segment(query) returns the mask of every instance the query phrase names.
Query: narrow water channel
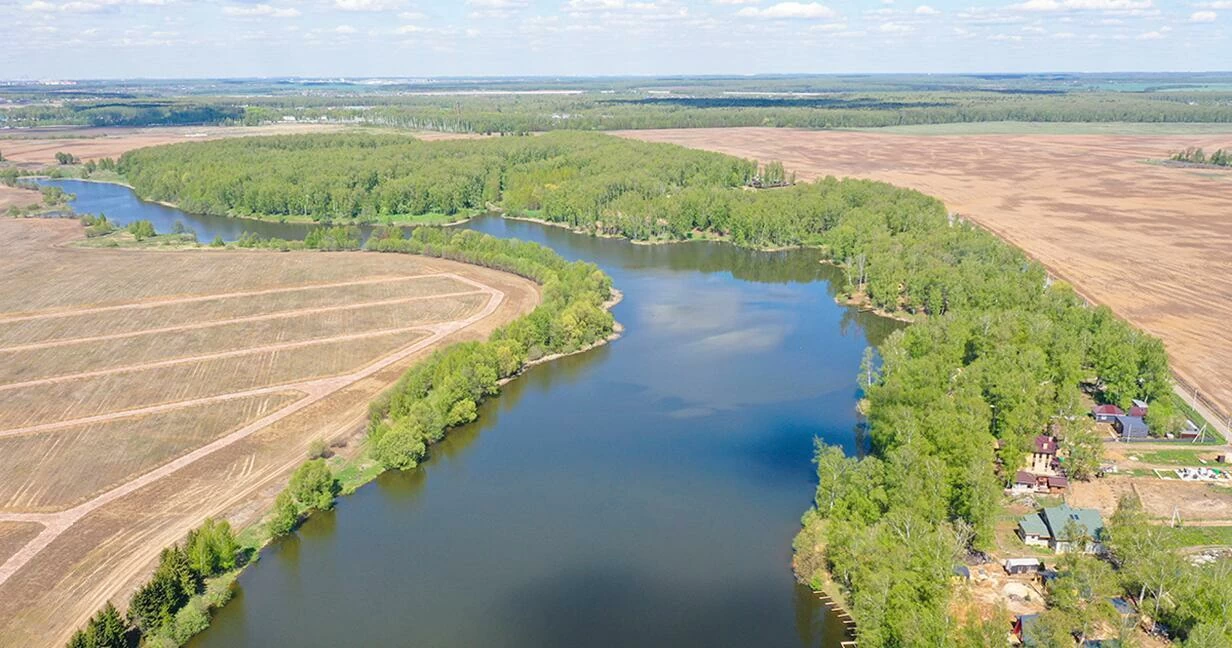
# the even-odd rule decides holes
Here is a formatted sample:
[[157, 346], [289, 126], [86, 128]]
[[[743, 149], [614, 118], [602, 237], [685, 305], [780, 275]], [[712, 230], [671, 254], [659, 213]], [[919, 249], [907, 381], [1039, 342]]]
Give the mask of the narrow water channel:
[[[842, 629], [808, 590], [793, 583], [789, 547], [816, 484], [810, 455], [814, 436], [857, 453], [855, 378], [863, 349], [898, 327], [895, 323], [834, 304], [830, 286], [837, 276], [810, 251], [759, 253], [712, 242], [653, 246], [585, 236], [530, 223], [483, 216], [468, 226], [494, 235], [539, 241], [571, 259], [591, 260], [608, 272], [626, 296], [614, 313], [627, 329], [623, 338], [595, 351], [534, 368], [482, 406], [479, 422], [453, 432], [419, 471], [387, 474], [272, 546], [240, 578], [237, 596], [190, 645], [196, 648], [248, 646], [838, 646]], [[145, 218], [165, 232], [176, 219], [195, 229], [202, 240], [235, 238], [245, 229], [286, 238], [301, 237], [307, 228], [192, 215], [139, 201], [123, 186], [56, 181], [77, 197], [78, 212], [103, 213], [120, 223]]]

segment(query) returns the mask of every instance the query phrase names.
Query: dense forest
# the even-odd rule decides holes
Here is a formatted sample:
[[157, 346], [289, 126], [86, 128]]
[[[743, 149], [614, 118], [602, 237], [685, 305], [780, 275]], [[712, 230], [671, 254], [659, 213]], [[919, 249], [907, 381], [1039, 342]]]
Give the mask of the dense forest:
[[1232, 78], [1226, 73], [1124, 73], [1120, 74], [886, 74], [726, 76], [383, 79], [378, 85], [354, 79], [242, 79], [77, 81], [70, 85], [10, 84], [0, 89], [0, 125], [19, 127], [55, 125], [132, 126], [204, 124], [254, 124], [299, 121], [367, 124], [474, 133], [522, 133], [555, 130], [600, 130], [673, 127], [784, 126], [812, 128], [861, 128], [906, 125], [998, 121], [1051, 122], [1232, 122]]
[[[249, 181], [267, 205], [290, 205], [305, 195], [300, 183], [320, 183], [321, 195], [339, 195], [355, 214], [399, 215], [404, 194], [388, 193], [411, 169], [438, 164], [464, 172], [442, 180], [460, 194], [459, 208], [486, 203], [594, 233], [663, 240], [719, 235], [749, 247], [811, 245], [844, 270], [846, 295], [919, 321], [881, 344], [881, 368], [861, 372], [871, 446], [869, 456], [859, 461], [831, 448], [819, 447], [817, 499], [796, 542], [796, 573], [817, 587], [829, 579], [840, 584], [856, 619], [861, 646], [981, 646], [1004, 627], [951, 619], [949, 578], [955, 561], [991, 546], [1003, 485], [995, 461], [1019, 465], [1033, 437], [1055, 423], [1064, 433], [1082, 413], [1080, 387], [1096, 390], [1104, 401], [1125, 405], [1135, 398], [1151, 401], [1152, 426], [1169, 432], [1184, 423], [1162, 344], [1101, 308], [1091, 308], [1064, 282], [1050, 282], [1043, 268], [990, 234], [948, 214], [936, 199], [881, 183], [829, 178], [766, 191], [748, 188], [758, 164], [716, 154], [576, 132], [537, 136], [423, 144], [402, 138], [343, 135], [245, 140], [246, 152], [227, 142], [184, 144], [130, 153], [119, 164], [140, 193], [232, 213], [250, 209]], [[503, 247], [517, 244], [422, 228], [408, 241], [391, 234], [370, 244], [373, 248], [452, 255], [525, 274], [545, 283], [544, 315], [529, 316], [482, 345], [457, 347], [412, 370], [372, 412], [373, 453], [388, 467], [413, 466], [444, 428], [474, 418], [474, 405], [527, 356], [571, 348], [603, 334], [610, 322], [597, 304], [608, 288], [597, 270], [506, 260]], [[1174, 627], [1181, 636], [1231, 630], [1190, 609], [1188, 621]], [[1179, 603], [1164, 589], [1155, 589], [1162, 616]]]

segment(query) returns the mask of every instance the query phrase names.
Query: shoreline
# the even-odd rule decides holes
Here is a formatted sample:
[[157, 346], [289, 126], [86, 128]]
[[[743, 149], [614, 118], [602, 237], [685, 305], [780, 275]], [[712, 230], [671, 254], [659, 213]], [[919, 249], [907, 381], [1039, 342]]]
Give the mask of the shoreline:
[[[340, 465], [330, 468], [341, 487], [336, 501], [353, 494], [382, 475], [395, 469], [382, 467], [366, 456], [368, 437], [367, 427], [365, 427], [346, 437], [348, 454]], [[223, 575], [230, 580], [227, 584], [229, 595], [222, 606], [211, 607], [209, 622], [213, 621], [213, 613], [225, 606], [233, 597], [238, 579], [249, 566], [259, 561], [264, 550], [277, 540], [294, 534], [317, 511], [311, 511], [301, 519], [290, 533], [282, 536], [270, 536], [265, 528], [271, 511], [267, 502], [261, 508], [265, 511], [247, 524], [236, 528], [237, 539], [258, 534], [259, 540], [251, 545], [240, 544], [252, 550], [250, 558], [241, 566]], [[503, 387], [521, 377], [532, 368], [566, 357], [583, 354], [622, 338], [625, 328], [614, 320], [612, 332], [605, 337], [574, 351], [550, 354], [533, 360], [527, 360], [522, 368], [515, 374], [499, 381], [498, 385]], [[624, 295], [622, 291], [612, 287], [610, 298], [600, 306], [608, 312], [623, 300]], [[355, 476], [345, 481], [338, 476], [353, 467], [356, 471]], [[412, 470], [419, 470], [431, 463], [430, 455]], [[257, 497], [242, 503], [239, 507], [251, 507]], [[193, 636], [209, 628], [208, 624]], [[498, 393], [491, 398], [499, 398], [502, 394]], [[352, 448], [351, 440], [358, 440]]]

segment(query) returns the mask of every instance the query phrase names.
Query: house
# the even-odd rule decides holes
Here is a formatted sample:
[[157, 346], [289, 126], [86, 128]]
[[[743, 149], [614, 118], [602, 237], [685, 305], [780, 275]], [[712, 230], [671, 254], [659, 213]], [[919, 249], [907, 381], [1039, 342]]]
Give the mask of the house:
[[1192, 440], [1198, 438], [1201, 434], [1201, 432], [1193, 421], [1187, 419], [1185, 423], [1185, 427], [1180, 431], [1179, 436], [1182, 439]]
[[1010, 558], [1004, 560], [1002, 564], [1007, 574], [1013, 575], [1018, 574], [1027, 574], [1040, 572], [1043, 568], [1042, 562], [1034, 558]]
[[1034, 438], [1030, 467], [1030, 471], [1038, 474], [1051, 474], [1054, 470], [1054, 463], [1056, 459], [1057, 449], [1057, 443], [1054, 438], [1046, 435], [1039, 435]]
[[1141, 440], [1149, 437], [1149, 429], [1142, 417], [1123, 415], [1119, 415], [1114, 417], [1112, 424], [1114, 429], [1122, 440]]
[[1149, 405], [1144, 401], [1133, 399], [1132, 401], [1132, 405], [1128, 413], [1131, 416], [1146, 417]]
[[1014, 480], [1010, 488], [1011, 494], [1023, 494], [1035, 492], [1037, 485], [1037, 481], [1036, 476], [1029, 472], [1020, 470], [1016, 472]]
[[1025, 544], [1029, 546], [1049, 547], [1052, 540], [1052, 536], [1043, 519], [1039, 513], [1033, 513], [1023, 516], [1020, 520], [1018, 527], [1018, 534]]
[[1033, 546], [1047, 546], [1057, 553], [1064, 553], [1076, 549], [1081, 545], [1087, 553], [1101, 553], [1103, 549], [1104, 524], [1099, 511], [1095, 509], [1077, 509], [1064, 504], [1058, 506], [1045, 508], [1039, 512], [1024, 516], [1020, 519], [1018, 533], [1024, 543]]
[[1063, 492], [1068, 486], [1068, 482], [1065, 476], [1057, 474], [1049, 475], [1038, 475], [1024, 470], [1016, 471], [1015, 477], [1009, 490], [1011, 495], [1019, 495], [1031, 493], [1050, 494], [1057, 494]]
[[1098, 422], [1113, 423], [1114, 417], [1123, 415], [1126, 413], [1114, 404], [1097, 405], [1092, 411], [1093, 418]]

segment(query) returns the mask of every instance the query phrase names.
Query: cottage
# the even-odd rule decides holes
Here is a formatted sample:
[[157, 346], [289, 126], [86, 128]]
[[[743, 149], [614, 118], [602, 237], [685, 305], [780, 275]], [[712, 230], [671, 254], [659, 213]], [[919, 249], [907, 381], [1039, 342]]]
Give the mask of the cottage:
[[1202, 433], [1193, 421], [1187, 419], [1185, 423], [1185, 427], [1180, 431], [1179, 435], [1181, 439], [1191, 440], [1199, 437]]
[[1093, 418], [1098, 422], [1112, 423], [1115, 417], [1124, 415], [1126, 413], [1114, 404], [1097, 405], [1092, 411]]
[[1031, 546], [1047, 546], [1057, 553], [1063, 553], [1083, 547], [1087, 553], [1100, 553], [1104, 550], [1102, 545], [1104, 526], [1100, 512], [1094, 509], [1076, 509], [1064, 504], [1046, 508], [1037, 513], [1027, 515], [1020, 519], [1018, 533], [1023, 542]]
[[1003, 567], [1007, 574], [1013, 575], [1018, 574], [1031, 574], [1040, 572], [1043, 568], [1042, 562], [1034, 558], [1011, 558], [1003, 560]]
[[1149, 437], [1149, 429], [1142, 417], [1125, 415], [1115, 416], [1112, 424], [1114, 429], [1122, 440], [1141, 440]]
[[1030, 471], [1039, 474], [1049, 474], [1053, 472], [1057, 451], [1057, 444], [1055, 438], [1045, 435], [1037, 435], [1034, 440], [1031, 458]]
[[1144, 401], [1136, 399], [1132, 399], [1132, 405], [1128, 414], [1131, 416], [1146, 417], [1149, 405]]

